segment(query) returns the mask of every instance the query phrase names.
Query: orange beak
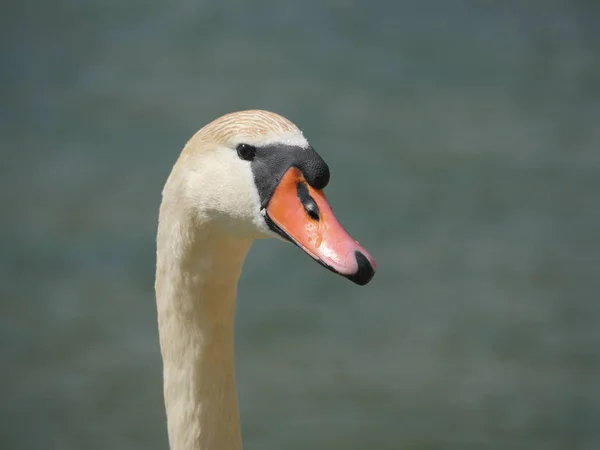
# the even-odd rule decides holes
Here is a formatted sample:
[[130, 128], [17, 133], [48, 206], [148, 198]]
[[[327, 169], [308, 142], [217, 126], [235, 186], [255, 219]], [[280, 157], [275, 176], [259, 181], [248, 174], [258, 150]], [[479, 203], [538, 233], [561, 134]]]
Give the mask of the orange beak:
[[336, 218], [322, 190], [311, 188], [299, 169], [291, 167], [284, 175], [272, 195], [266, 208], [267, 221], [273, 230], [301, 248], [314, 259], [332, 271], [341, 275], [360, 285], [366, 285], [372, 278], [376, 269], [376, 264], [372, 256], [356, 241], [350, 236]]

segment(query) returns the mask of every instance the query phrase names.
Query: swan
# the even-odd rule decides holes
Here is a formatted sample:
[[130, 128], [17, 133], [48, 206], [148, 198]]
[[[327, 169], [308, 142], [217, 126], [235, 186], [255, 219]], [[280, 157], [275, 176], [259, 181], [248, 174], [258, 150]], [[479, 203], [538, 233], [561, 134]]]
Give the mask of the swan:
[[158, 219], [155, 288], [160, 347], [163, 364], [163, 389], [169, 443], [171, 450], [241, 450], [242, 444], [234, 369], [234, 318], [238, 283], [245, 257], [255, 239], [274, 237], [295, 244], [323, 266], [361, 285], [368, 283], [375, 273], [376, 265], [371, 255], [347, 233], [335, 217], [323, 192], [329, 180], [329, 168], [293, 123], [280, 115], [262, 110], [252, 110], [226, 114], [203, 127], [186, 143], [164, 186]]

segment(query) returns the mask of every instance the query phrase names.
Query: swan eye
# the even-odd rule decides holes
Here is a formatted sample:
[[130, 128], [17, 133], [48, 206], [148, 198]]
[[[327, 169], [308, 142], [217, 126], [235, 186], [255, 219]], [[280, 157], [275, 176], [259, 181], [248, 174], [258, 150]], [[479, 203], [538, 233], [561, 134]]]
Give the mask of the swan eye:
[[251, 161], [253, 160], [256, 154], [256, 147], [255, 147], [251, 145], [242, 143], [237, 146], [237, 152], [240, 158], [244, 160]]

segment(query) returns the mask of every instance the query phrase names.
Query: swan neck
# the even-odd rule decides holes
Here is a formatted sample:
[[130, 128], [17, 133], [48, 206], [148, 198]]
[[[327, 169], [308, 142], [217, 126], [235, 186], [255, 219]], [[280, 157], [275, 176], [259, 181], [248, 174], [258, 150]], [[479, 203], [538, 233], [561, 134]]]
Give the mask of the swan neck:
[[163, 363], [164, 393], [170, 448], [174, 450], [216, 450], [221, 449], [242, 450], [237, 392], [234, 371], [234, 321], [237, 287], [244, 260], [251, 244], [249, 240], [224, 238], [205, 229], [197, 230], [171, 223], [159, 223], [157, 246], [157, 262], [156, 285], [159, 333]]

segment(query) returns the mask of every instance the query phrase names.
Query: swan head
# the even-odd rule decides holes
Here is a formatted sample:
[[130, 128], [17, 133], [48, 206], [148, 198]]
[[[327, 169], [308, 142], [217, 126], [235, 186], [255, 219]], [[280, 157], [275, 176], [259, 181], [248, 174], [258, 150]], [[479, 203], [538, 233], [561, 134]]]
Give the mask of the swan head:
[[252, 239], [275, 237], [293, 243], [326, 268], [361, 285], [368, 283], [374, 275], [376, 264], [371, 255], [346, 232], [333, 213], [323, 191], [329, 181], [330, 173], [327, 164], [310, 145], [296, 125], [280, 115], [266, 111], [252, 110], [227, 114], [206, 125], [189, 140], [173, 170], [164, 192], [176, 185], [177, 197], [196, 222], [227, 236]]

